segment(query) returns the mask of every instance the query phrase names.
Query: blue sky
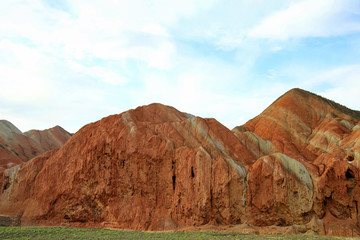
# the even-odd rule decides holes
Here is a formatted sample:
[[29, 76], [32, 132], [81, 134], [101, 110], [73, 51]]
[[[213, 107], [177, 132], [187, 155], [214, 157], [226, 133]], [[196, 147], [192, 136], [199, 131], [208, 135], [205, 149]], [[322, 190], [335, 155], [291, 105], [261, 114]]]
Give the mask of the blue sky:
[[360, 110], [359, 94], [360, 90], [360, 2], [356, 0], [291, 0], [287, 1], [245, 0], [230, 1], [202, 0], [121, 0], [117, 1], [67, 0], [0, 0], [0, 119], [9, 120], [23, 131], [35, 128], [44, 129], [58, 124], [73, 133], [84, 125], [112, 114], [116, 114], [138, 106], [158, 102], [175, 107], [180, 110], [203, 117], [214, 117], [230, 129], [247, 121], [260, 113], [277, 98], [291, 88], [300, 87], [334, 100], [353, 109]]

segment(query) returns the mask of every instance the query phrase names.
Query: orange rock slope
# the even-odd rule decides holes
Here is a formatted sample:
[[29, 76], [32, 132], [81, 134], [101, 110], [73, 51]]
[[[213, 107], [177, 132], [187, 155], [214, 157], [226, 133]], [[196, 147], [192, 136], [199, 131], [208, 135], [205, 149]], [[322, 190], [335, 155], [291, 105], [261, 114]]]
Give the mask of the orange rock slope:
[[[248, 175], [249, 188], [248, 203], [249, 217], [253, 224], [265, 224], [290, 225], [309, 221], [314, 218], [319, 219], [321, 233], [337, 235], [348, 235], [359, 234], [359, 202], [360, 198], [359, 179], [359, 156], [360, 150], [358, 141], [360, 134], [360, 112], [351, 110], [334, 102], [299, 89], [293, 89], [285, 94], [276, 101], [261, 114], [248, 122], [243, 126], [235, 128], [234, 132], [248, 149], [255, 149], [263, 154], [252, 166]], [[289, 175], [296, 179], [294, 182]], [[251, 180], [254, 175], [254, 181]]]
[[348, 109], [333, 102], [299, 89], [294, 89], [282, 96], [261, 114], [244, 125], [230, 131], [214, 119], [204, 119], [180, 112], [173, 108], [159, 104], [153, 104], [108, 117], [83, 127], [59, 150], [50, 151], [22, 165], [5, 170], [1, 177], [0, 214], [19, 219], [23, 225], [30, 224], [104, 226], [143, 230], [166, 230], [189, 226], [199, 226], [207, 224], [219, 226], [245, 224], [252, 226], [292, 226], [302, 232], [310, 230], [320, 234], [337, 235], [359, 235], [359, 156], [360, 113]]
[[71, 136], [67, 131], [58, 126], [48, 129], [41, 131], [37, 130], [33, 130], [23, 133], [11, 123], [5, 120], [0, 120], [0, 171], [5, 169], [22, 163], [27, 161], [40, 154], [50, 150], [62, 147], [64, 144]]

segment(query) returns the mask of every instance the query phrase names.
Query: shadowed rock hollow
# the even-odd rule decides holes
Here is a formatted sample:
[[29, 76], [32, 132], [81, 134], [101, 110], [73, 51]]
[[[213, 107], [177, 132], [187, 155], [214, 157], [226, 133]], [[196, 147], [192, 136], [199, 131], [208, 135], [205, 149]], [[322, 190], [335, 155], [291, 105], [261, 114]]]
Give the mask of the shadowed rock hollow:
[[2, 173], [0, 214], [10, 216], [20, 216], [22, 224], [61, 224], [93, 226], [107, 226], [143, 230], [165, 230], [188, 226], [198, 226], [206, 224], [225, 225], [246, 223], [255, 226], [304, 226], [303, 231], [311, 230], [321, 234], [338, 235], [358, 235], [359, 223], [359, 158], [360, 146], [357, 140], [360, 134], [359, 113], [318, 96], [299, 89], [294, 89], [282, 96], [261, 114], [244, 125], [230, 131], [214, 119], [204, 119], [180, 112], [172, 107], [156, 104], [140, 107], [117, 115], [113, 115], [83, 127], [59, 150], [50, 151], [20, 166], [8, 169]]

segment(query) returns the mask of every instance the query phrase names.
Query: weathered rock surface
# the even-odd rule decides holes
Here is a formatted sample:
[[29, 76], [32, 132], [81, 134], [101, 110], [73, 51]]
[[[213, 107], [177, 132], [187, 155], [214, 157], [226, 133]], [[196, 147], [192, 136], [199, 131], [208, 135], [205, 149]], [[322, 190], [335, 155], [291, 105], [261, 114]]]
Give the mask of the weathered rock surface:
[[[323, 227], [320, 233], [338, 235], [359, 235], [359, 202], [360, 198], [359, 179], [359, 171], [360, 151], [358, 142], [360, 135], [359, 127], [360, 112], [351, 110], [336, 103], [300, 89], [293, 89], [281, 97], [256, 118], [233, 130], [238, 137], [247, 143], [247, 149], [255, 149], [259, 157], [249, 171], [247, 181], [249, 185], [248, 208], [251, 216], [249, 221], [257, 225], [281, 225], [304, 224], [313, 218], [321, 219]], [[334, 219], [341, 220], [341, 224], [336, 225]], [[252, 141], [243, 136], [254, 136]], [[340, 225], [342, 230], [338, 229]]]
[[265, 156], [257, 160], [253, 165], [249, 172], [247, 181], [249, 188], [247, 207], [249, 211], [249, 221], [255, 225], [285, 225], [304, 224], [310, 220], [312, 216], [311, 213], [313, 205], [313, 200], [314, 188], [311, 176], [304, 165], [292, 158], [280, 153]]
[[[59, 150], [36, 158], [26, 163], [17, 171], [9, 169], [4, 172], [17, 184], [11, 184], [3, 191], [1, 212], [5, 211], [9, 214], [17, 215], [22, 213], [22, 222], [47, 219], [56, 222], [82, 222], [112, 225], [124, 228], [154, 230], [170, 229], [177, 226], [206, 224], [213, 220], [227, 224], [241, 222], [245, 212], [246, 190], [246, 169], [254, 157], [239, 141], [232, 132], [213, 119], [204, 119], [180, 112], [173, 108], [157, 104], [151, 105], [108, 117], [82, 128]], [[29, 189], [24, 189], [25, 184]]]
[[63, 146], [64, 144], [71, 136], [67, 131], [58, 126], [48, 129], [40, 131], [38, 130], [33, 130], [23, 133], [11, 123], [5, 120], [0, 120], [0, 171], [14, 166], [27, 161], [40, 154], [50, 150], [59, 148]]
[[105, 226], [144, 230], [165, 230], [191, 226], [215, 225], [219, 226], [238, 225], [245, 231], [264, 232], [259, 227], [273, 231], [297, 232], [355, 236], [359, 235], [359, 211], [360, 191], [359, 187], [360, 127], [360, 113], [346, 108], [329, 100], [299, 89], [293, 89], [281, 97], [261, 114], [244, 125], [230, 131], [214, 119], [204, 119], [180, 112], [173, 108], [159, 104], [153, 104], [108, 117], [82, 127], [61, 149], [48, 152], [19, 166], [5, 170], [1, 175], [0, 214], [21, 219], [21, 224], [31, 224]]

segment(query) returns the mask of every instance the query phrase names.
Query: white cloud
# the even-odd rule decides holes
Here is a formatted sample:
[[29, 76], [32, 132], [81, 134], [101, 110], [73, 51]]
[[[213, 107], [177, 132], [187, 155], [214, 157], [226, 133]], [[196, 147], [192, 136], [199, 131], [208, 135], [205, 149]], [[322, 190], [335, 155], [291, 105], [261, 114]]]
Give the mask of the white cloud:
[[0, 60], [0, 80], [1, 90], [0, 99], [3, 100], [15, 103], [32, 102], [39, 102], [46, 101], [50, 98], [52, 90], [51, 75], [53, 70], [52, 68], [51, 59], [32, 48], [27, 47], [21, 44], [15, 44], [7, 40], [0, 41], [0, 56], [3, 56]]
[[72, 69], [75, 73], [81, 74], [86, 76], [89, 78], [93, 78], [105, 83], [116, 86], [122, 86], [128, 82], [128, 81], [125, 76], [121, 76], [119, 72], [100, 66], [92, 66], [88, 67], [81, 64], [76, 61], [70, 61], [68, 67]]
[[75, 1], [67, 2], [69, 12], [51, 8], [40, 0], [31, 2], [13, 1], [6, 3], [2, 2], [0, 6], [0, 21], [7, 24], [0, 24], [0, 34], [7, 38], [25, 39], [57, 57], [73, 58], [77, 60], [85, 60], [92, 57], [110, 60], [119, 60], [124, 61], [131, 59], [142, 61], [155, 68], [164, 69], [171, 67], [171, 58], [177, 52], [167, 28], [183, 17], [188, 17], [200, 10], [203, 5], [208, 5], [210, 1], [199, 0], [195, 1], [142, 1], [138, 0], [132, 1]]
[[335, 0], [304, 0], [291, 5], [287, 8], [274, 13], [262, 20], [260, 24], [253, 28], [249, 33], [249, 37], [276, 39], [285, 40], [291, 38], [314, 37], [322, 37], [342, 35], [356, 32], [360, 30], [360, 22], [356, 12], [353, 11], [359, 10], [358, 0], [345, 0], [341, 1]]
[[360, 85], [360, 64], [351, 65], [341, 66], [333, 69], [329, 69], [317, 74], [316, 76], [308, 81], [308, 85], [324, 85], [327, 87], [322, 91], [317, 93], [323, 96], [355, 110], [360, 110], [360, 103], [357, 99], [359, 95]]
[[[277, 84], [278, 79], [284, 73], [274, 66], [259, 73], [254, 73], [258, 59], [265, 54], [283, 52], [287, 44], [262, 45], [258, 38], [286, 39], [296, 37], [337, 35], [354, 31], [360, 26], [351, 16], [359, 13], [354, 1], [291, 1], [292, 5], [281, 0], [268, 1], [264, 0], [215, 1], [203, 0], [146, 1], [140, 0], [64, 1], [64, 6], [44, 4], [44, 0], [22, 1], [0, 1], [0, 105], [1, 112], [17, 120], [28, 119], [28, 125], [36, 123], [37, 116], [43, 116], [39, 122], [49, 122], [48, 128], [54, 123], [59, 124], [72, 131], [84, 124], [107, 115], [152, 102], [161, 102], [204, 117], [214, 117], [230, 128], [240, 124], [259, 113], [273, 100], [300, 81], [289, 84]], [[354, 69], [330, 73], [316, 81], [334, 84], [333, 80], [347, 74], [353, 76], [358, 72]], [[289, 78], [297, 74], [297, 80], [311, 75], [306, 67], [300, 69], [296, 66], [295, 71], [284, 74]], [[268, 79], [274, 82], [249, 83], [254, 76], [264, 77], [264, 72], [269, 72]], [[265, 16], [269, 16], [251, 31], [251, 36], [257, 38], [249, 38], [249, 30]], [[348, 80], [348, 84], [359, 85], [353, 80]], [[33, 112], [24, 115], [25, 107]], [[18, 126], [25, 130], [29, 127]]]
[[280, 0], [274, 0], [270, 1], [264, 0], [235, 0], [225, 0], [221, 1], [214, 1], [209, 4], [202, 7], [201, 10], [189, 18], [183, 18], [179, 23], [174, 25], [173, 29], [182, 39], [191, 40], [195, 39], [199, 42], [204, 42], [209, 43], [222, 50], [230, 51], [249, 43], [249, 39], [247, 39], [247, 33], [251, 27], [265, 15], [267, 15], [286, 4], [286, 1]]
[[197, 115], [201, 117], [208, 117], [215, 118], [230, 129], [236, 126], [244, 123], [258, 114], [273, 100], [272, 96], [278, 93], [282, 95], [284, 88], [277, 86], [273, 88], [259, 86], [256, 90], [256, 97], [250, 95], [254, 95], [254, 89], [247, 89], [246, 81], [243, 70], [240, 66], [230, 64], [218, 61], [216, 58], [212, 58], [188, 56], [177, 59], [178, 67], [175, 71], [169, 74], [162, 72], [147, 72], [143, 79], [144, 87], [136, 90], [130, 94], [132, 100], [136, 105], [145, 105], [154, 102], [159, 102], [164, 104], [173, 106], [179, 110]]

